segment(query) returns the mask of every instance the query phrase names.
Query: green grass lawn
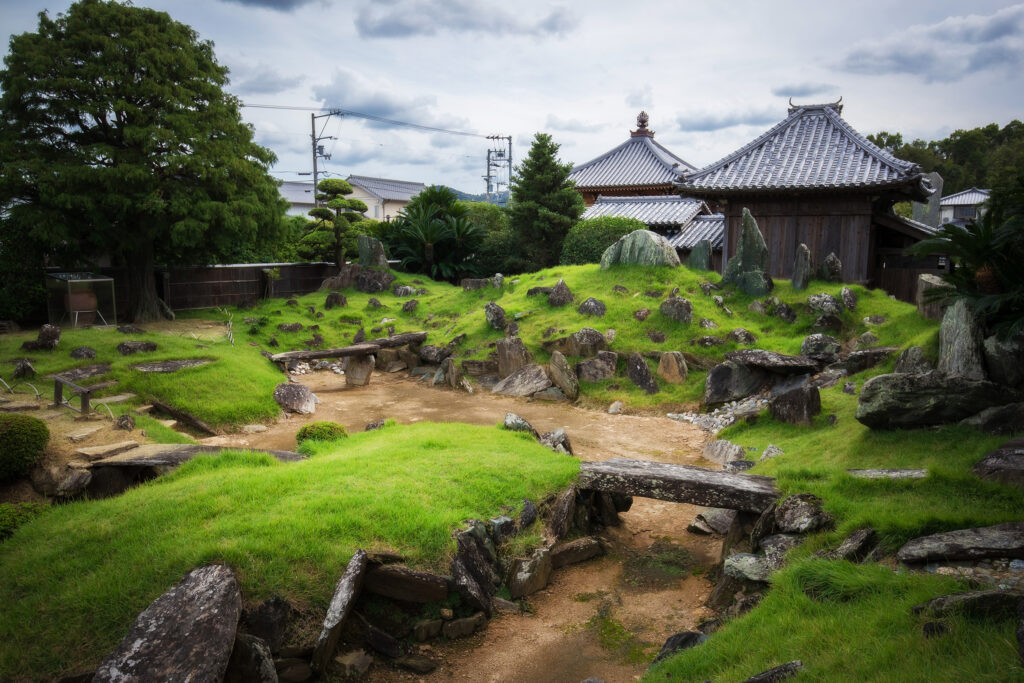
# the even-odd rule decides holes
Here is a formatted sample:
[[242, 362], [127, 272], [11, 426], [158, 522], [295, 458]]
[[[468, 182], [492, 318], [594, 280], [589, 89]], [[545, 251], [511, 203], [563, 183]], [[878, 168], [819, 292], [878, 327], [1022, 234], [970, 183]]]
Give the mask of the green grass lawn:
[[30, 673], [38, 678], [95, 665], [115, 646], [139, 612], [192, 568], [209, 562], [226, 562], [236, 570], [247, 602], [281, 594], [298, 606], [325, 609], [339, 575], [356, 548], [393, 550], [402, 553], [413, 566], [445, 572], [454, 546], [451, 533], [464, 519], [518, 511], [525, 497], [535, 501], [567, 485], [578, 473], [578, 460], [545, 449], [528, 436], [495, 428], [448, 424], [419, 424], [357, 434], [338, 442], [314, 444], [309, 461], [283, 465], [267, 457], [241, 453], [198, 457], [175, 472], [110, 499], [54, 507], [17, 529], [0, 550], [0, 680]]

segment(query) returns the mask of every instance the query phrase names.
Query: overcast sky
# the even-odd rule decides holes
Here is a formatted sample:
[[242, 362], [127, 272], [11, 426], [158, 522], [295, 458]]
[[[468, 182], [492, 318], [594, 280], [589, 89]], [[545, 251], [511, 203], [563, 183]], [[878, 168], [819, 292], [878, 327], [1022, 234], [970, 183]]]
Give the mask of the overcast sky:
[[[481, 134], [512, 135], [516, 162], [523, 158], [536, 131], [551, 133], [565, 162], [582, 163], [625, 141], [640, 109], [647, 110], [657, 141], [697, 167], [716, 161], [785, 117], [789, 97], [799, 104], [833, 101], [843, 96], [844, 116], [860, 132], [900, 131], [908, 138], [938, 139], [957, 129], [1024, 118], [1024, 3], [933, 0], [834, 2], [735, 0], [728, 2], [608, 1], [564, 2], [440, 0], [135, 0], [136, 5], [164, 10], [214, 43], [217, 59], [231, 70], [230, 90], [245, 103], [313, 107], [337, 107], [418, 124]], [[345, 178], [349, 173], [449, 185], [470, 193], [482, 192], [488, 140], [383, 126], [352, 117], [329, 119], [323, 134], [338, 138], [322, 142], [332, 157], [320, 167]], [[310, 112], [245, 108], [243, 112], [260, 142], [278, 154], [274, 176], [290, 180], [311, 169]], [[54, 16], [68, 8], [69, 0], [0, 0], [0, 25], [10, 34], [36, 30], [41, 9]]]

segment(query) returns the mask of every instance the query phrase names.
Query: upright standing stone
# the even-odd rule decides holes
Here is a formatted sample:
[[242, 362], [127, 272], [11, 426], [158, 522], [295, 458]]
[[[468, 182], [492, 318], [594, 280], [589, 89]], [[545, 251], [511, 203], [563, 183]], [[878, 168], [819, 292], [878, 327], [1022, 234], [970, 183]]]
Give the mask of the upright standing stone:
[[627, 360], [626, 375], [637, 386], [650, 394], [658, 393], [658, 387], [657, 382], [651, 372], [646, 360], [639, 353], [633, 352]]
[[506, 314], [503, 308], [499, 305], [493, 302], [489, 302], [484, 306], [485, 317], [489, 326], [496, 330], [504, 331], [507, 325]]
[[572, 302], [573, 296], [570, 290], [564, 281], [560, 279], [556, 284], [549, 295], [548, 300], [550, 306], [555, 307], [562, 307]]
[[357, 246], [359, 254], [359, 264], [362, 266], [388, 269], [387, 257], [382, 243], [378, 240], [368, 235], [360, 234], [357, 238]]
[[551, 356], [549, 367], [552, 382], [561, 390], [570, 401], [576, 400], [579, 395], [579, 382], [575, 372], [562, 353], [558, 351], [554, 351]]
[[498, 373], [501, 378], [506, 378], [520, 368], [528, 364], [533, 360], [520, 337], [512, 337], [498, 340], [496, 347], [498, 358]]
[[982, 351], [982, 338], [977, 320], [965, 301], [960, 299], [947, 309], [942, 319], [939, 336], [940, 344], [938, 370], [944, 373], [960, 375], [969, 379], [982, 380], [986, 378], [985, 366]]
[[749, 210], [744, 207], [742, 217], [742, 232], [736, 254], [728, 262], [723, 282], [735, 284], [742, 292], [752, 296], [758, 296], [769, 293], [775, 286], [768, 274], [768, 251], [762, 234]]
[[344, 360], [344, 368], [346, 381], [346, 385], [351, 386], [363, 386], [368, 385], [375, 365], [375, 356], [368, 354], [363, 355], [347, 357]]
[[667, 382], [674, 384], [680, 384], [686, 381], [688, 373], [688, 368], [685, 360], [681, 352], [675, 351], [669, 351], [661, 354], [657, 371], [657, 375]]
[[806, 244], [801, 243], [797, 248], [794, 263], [791, 283], [794, 290], [801, 291], [806, 289], [812, 276], [813, 268], [810, 251]]
[[360, 548], [354, 554], [336, 585], [320, 634], [315, 645], [311, 663], [314, 670], [320, 672], [325, 671], [340, 637], [345, 620], [351, 611], [360, 591], [365, 573], [368, 566], [368, 554]]
[[834, 252], [830, 252], [822, 264], [821, 276], [824, 281], [836, 283], [842, 282], [842, 264], [840, 260]]
[[691, 269], [696, 270], [707, 271], [712, 269], [712, 246], [709, 240], [704, 239], [699, 241], [694, 246], [686, 260], [686, 266]]

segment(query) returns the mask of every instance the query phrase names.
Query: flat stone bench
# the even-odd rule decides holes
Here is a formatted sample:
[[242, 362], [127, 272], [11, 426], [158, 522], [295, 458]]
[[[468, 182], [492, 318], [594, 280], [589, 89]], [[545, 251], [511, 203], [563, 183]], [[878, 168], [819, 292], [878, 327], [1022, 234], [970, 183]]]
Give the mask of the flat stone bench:
[[604, 462], [582, 462], [578, 488], [720, 508], [725, 508], [758, 513], [762, 512], [780, 497], [772, 477], [727, 472], [691, 466], [626, 459], [613, 459]]

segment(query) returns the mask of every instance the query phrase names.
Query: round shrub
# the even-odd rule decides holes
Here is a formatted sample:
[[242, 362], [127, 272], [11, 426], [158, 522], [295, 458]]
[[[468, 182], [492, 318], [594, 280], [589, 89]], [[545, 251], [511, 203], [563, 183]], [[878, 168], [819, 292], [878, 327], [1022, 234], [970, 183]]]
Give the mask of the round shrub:
[[638, 229], [648, 229], [644, 222], [631, 218], [608, 216], [580, 220], [570, 229], [564, 241], [561, 259], [561, 265], [576, 265], [600, 262], [603, 252], [622, 237]]
[[38, 459], [49, 439], [49, 430], [42, 420], [31, 416], [16, 414], [1, 414], [0, 419], [0, 480], [9, 480], [25, 475]]
[[337, 440], [348, 436], [345, 427], [339, 424], [327, 421], [320, 421], [307, 424], [300, 428], [296, 435], [296, 440], [299, 445], [308, 440], [327, 441]]

